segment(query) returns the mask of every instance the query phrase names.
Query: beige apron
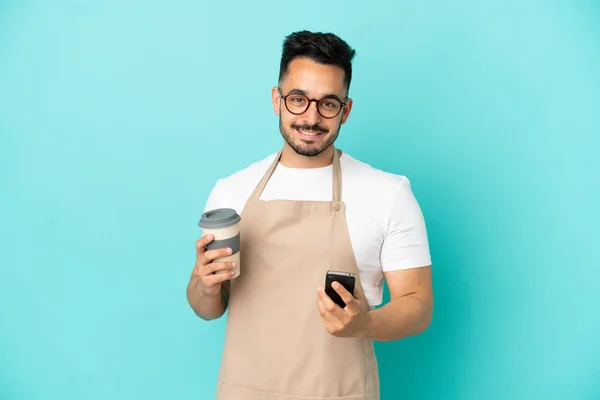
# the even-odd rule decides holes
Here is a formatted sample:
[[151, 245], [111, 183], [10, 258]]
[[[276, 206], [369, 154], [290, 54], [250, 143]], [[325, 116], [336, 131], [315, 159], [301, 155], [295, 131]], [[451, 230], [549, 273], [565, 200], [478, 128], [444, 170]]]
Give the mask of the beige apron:
[[[334, 337], [326, 331], [317, 307], [317, 286], [324, 286], [326, 271], [330, 269], [352, 272], [357, 275], [356, 296], [365, 299], [347, 227], [344, 204], [341, 200], [341, 170], [338, 151], [334, 150], [333, 162], [333, 201], [295, 201], [283, 200], [265, 201], [258, 199], [282, 155], [280, 151], [246, 204], [241, 216], [241, 275], [231, 282], [223, 357], [217, 388], [217, 400], [288, 400], [303, 399], [372, 400], [379, 399], [379, 383], [377, 363], [372, 340]], [[365, 309], [370, 309], [364, 300]]]

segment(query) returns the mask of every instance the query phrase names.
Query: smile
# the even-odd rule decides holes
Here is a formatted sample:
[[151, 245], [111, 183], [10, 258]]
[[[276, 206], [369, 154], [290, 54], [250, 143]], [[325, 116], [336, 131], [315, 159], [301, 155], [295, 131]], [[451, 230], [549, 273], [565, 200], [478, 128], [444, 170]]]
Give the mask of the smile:
[[306, 140], [313, 140], [322, 135], [324, 134], [321, 132], [308, 131], [302, 130], [297, 130], [296, 128], [296, 131], [299, 135], [300, 138]]

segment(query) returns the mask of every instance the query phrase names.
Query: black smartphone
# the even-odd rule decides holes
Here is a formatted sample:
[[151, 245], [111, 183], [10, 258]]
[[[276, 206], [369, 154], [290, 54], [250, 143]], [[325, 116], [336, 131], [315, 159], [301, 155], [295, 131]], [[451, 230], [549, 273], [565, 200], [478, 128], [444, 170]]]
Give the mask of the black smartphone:
[[342, 285], [348, 292], [354, 295], [356, 277], [354, 273], [328, 270], [326, 274], [325, 289], [326, 294], [338, 305], [342, 308], [346, 308], [346, 305], [341, 297], [331, 286], [334, 281], [336, 281]]

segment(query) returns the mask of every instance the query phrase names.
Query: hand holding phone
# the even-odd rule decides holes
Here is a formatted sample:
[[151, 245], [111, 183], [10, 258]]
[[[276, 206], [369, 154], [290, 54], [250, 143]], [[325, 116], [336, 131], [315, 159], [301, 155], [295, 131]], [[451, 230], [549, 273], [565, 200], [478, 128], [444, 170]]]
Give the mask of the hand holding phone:
[[349, 272], [335, 271], [329, 270], [326, 274], [325, 288], [325, 292], [339, 307], [343, 308], [347, 307], [340, 295], [333, 289], [332, 284], [335, 280], [339, 283], [350, 293], [354, 296], [354, 293], [356, 278], [355, 274]]
[[[325, 330], [332, 335], [338, 337], [366, 337], [369, 328], [370, 318], [369, 312], [366, 308], [360, 289], [358, 298], [354, 295], [356, 282], [356, 277], [354, 273], [329, 270], [326, 274], [325, 288], [318, 288], [318, 294], [317, 307], [323, 323]], [[334, 281], [342, 286], [337, 288], [344, 294], [340, 295], [333, 287]], [[347, 299], [348, 304], [345, 303], [341, 296]], [[345, 291], [340, 288], [345, 288]]]

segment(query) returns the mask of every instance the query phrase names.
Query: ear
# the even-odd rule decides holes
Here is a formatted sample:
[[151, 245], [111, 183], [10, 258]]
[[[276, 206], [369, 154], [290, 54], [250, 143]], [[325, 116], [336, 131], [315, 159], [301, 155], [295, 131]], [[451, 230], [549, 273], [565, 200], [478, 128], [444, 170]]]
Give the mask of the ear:
[[278, 115], [280, 114], [280, 105], [281, 99], [278, 88], [273, 86], [272, 91], [272, 102], [275, 114]]
[[351, 111], [353, 105], [353, 101], [350, 97], [347, 102], [346, 106], [343, 107], [342, 112], [342, 117], [341, 124], [344, 124], [347, 120]]

